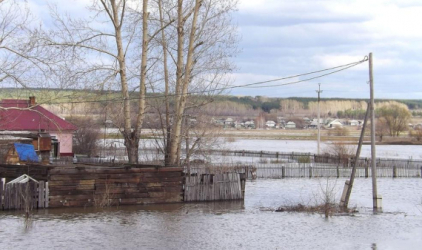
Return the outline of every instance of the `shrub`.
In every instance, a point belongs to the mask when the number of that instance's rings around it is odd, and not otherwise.
[[[417,141],[421,141],[422,139],[422,128],[416,128],[412,130],[409,130],[409,136],[416,139]]]
[[[298,157],[298,163],[310,163],[311,161],[309,156],[302,156]]]
[[[88,158],[92,156],[97,155],[98,151],[98,147],[97,142],[100,136],[99,126],[95,126],[95,122],[89,118],[80,118],[78,119],[73,119],[72,121],[78,128],[74,135],[74,141],[73,150],[75,154],[81,154],[88,155]]]

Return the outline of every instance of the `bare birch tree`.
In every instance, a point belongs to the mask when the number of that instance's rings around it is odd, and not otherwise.
[[[165,165],[178,165],[184,137],[183,128],[183,122],[188,110],[203,106],[212,101],[212,96],[228,83],[228,79],[224,77],[234,69],[230,59],[237,51],[237,42],[236,29],[231,23],[231,14],[235,9],[237,1],[229,0],[156,0],[160,10],[159,17],[161,26],[171,19],[176,19],[175,23],[168,29],[162,31],[161,40],[157,41],[162,47],[162,67],[164,87],[165,116],[160,116],[165,119],[163,129],[165,160]]]
[[[110,105],[121,107],[122,117],[120,131],[124,138],[124,144],[127,150],[129,163],[138,163],[138,152],[139,144],[146,106],[146,92],[148,48],[150,40],[155,36],[149,34],[148,25],[148,0],[142,0],[142,7],[137,6],[135,1],[119,0],[94,0],[88,11],[94,15],[90,18],[76,19],[69,16],[64,16],[54,5],[51,9],[55,24],[55,29],[45,32],[43,37],[44,45],[59,50],[61,58],[66,58],[70,63],[66,64],[68,73],[67,81],[72,83],[74,88],[83,88],[104,90],[111,89],[119,89],[121,93],[119,100],[115,100]],[[132,103],[137,103],[134,108]]]
[[[230,22],[230,15],[236,5],[236,0],[142,0],[142,6],[137,6],[138,1],[120,0],[94,0],[90,9],[93,17],[78,19],[63,15],[58,9],[52,6],[52,16],[54,20],[55,28],[42,34],[43,46],[51,48],[57,57],[67,59],[60,65],[65,71],[65,81],[73,88],[108,90],[119,89],[122,97],[109,104],[115,109],[121,106],[121,112],[114,112],[121,120],[120,130],[123,136],[130,164],[138,162],[138,148],[146,112],[157,110],[162,121],[164,143],[163,150],[166,156],[166,165],[178,164],[183,136],[182,130],[184,114],[187,110],[199,107],[211,101],[211,98],[206,98],[227,82],[224,76],[234,68],[229,59],[235,54],[237,39],[235,29]],[[193,92],[201,98],[190,98]],[[164,111],[166,116],[160,116]],[[164,104],[164,109],[159,106]]]

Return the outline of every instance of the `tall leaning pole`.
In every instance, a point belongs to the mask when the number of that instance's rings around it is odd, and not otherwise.
[[[372,53],[369,53],[369,65],[370,95],[370,99],[371,121],[371,166],[372,186],[373,204],[373,208],[374,212],[382,211],[382,200],[381,196],[378,196],[377,189],[377,180],[376,163],[376,159],[375,136],[375,119],[374,96],[374,92],[373,69],[373,64]]]

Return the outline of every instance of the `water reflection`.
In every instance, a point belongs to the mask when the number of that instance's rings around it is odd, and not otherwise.
[[[218,201],[214,202],[202,202],[163,204],[156,204],[137,206],[136,205],[130,206],[109,207],[101,208],[90,207],[80,208],[57,208],[45,210],[34,210],[30,215],[38,220],[42,220],[46,219],[53,220],[73,221],[78,220],[91,220],[97,218],[107,219],[109,217],[134,216],[132,215],[147,214],[170,215],[179,216],[189,214],[213,214],[236,213],[245,209],[244,201]],[[4,216],[21,216],[21,212],[17,211],[7,211],[0,214]]]
[[[420,205],[422,194],[422,179],[403,179],[399,180],[383,179],[379,181],[379,193],[383,194],[384,213],[373,216],[372,209],[371,181],[363,179],[356,180],[350,203],[356,206],[359,212],[356,216],[334,216],[327,220],[318,214],[276,213],[261,208],[272,208],[290,203],[306,201],[313,197],[320,186],[321,181],[314,179],[291,179],[287,180],[262,180],[247,183],[245,201],[166,204],[139,206],[126,206],[106,208],[69,208],[32,211],[32,225],[26,232],[21,212],[0,212],[0,244],[20,249],[60,248],[65,249],[233,249],[400,249],[418,249],[422,243],[422,213],[415,207]],[[342,184],[337,187],[341,192]],[[336,183],[344,183],[343,179]]]

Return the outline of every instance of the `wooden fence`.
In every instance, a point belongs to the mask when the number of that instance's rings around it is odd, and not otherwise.
[[[182,202],[183,198],[183,175],[182,168],[162,168],[155,166],[135,166],[101,167],[102,166],[69,167],[57,167],[49,171],[50,177],[49,183],[50,189],[50,207],[70,207],[93,206],[104,207],[104,206],[127,205],[158,203]]]
[[[293,152],[258,151],[244,150],[205,150],[201,151],[196,151],[197,155],[208,155],[212,161],[212,156],[230,156],[239,157],[260,158],[260,161],[272,163],[308,163],[331,164],[341,165],[345,167],[350,167],[353,159],[352,157],[340,157],[335,155],[323,154],[318,155],[309,153]],[[78,162],[95,163],[99,162],[122,163],[127,162],[127,160],[125,148],[102,149],[102,154],[107,156],[107,158],[90,158],[78,157]],[[406,159],[398,159],[376,158],[377,166],[383,167],[403,166],[422,167],[422,160]],[[139,151],[140,155],[151,154],[150,159],[144,163],[147,164],[156,164],[161,161],[152,159],[164,159],[164,155],[159,149],[153,148],[140,148]],[[370,164],[371,159],[362,157],[358,161],[358,165],[365,165]],[[250,158],[246,161],[250,162]],[[68,161],[71,162],[72,158]]]
[[[30,176],[38,181],[47,181],[48,179],[48,173],[50,169],[54,168],[54,166],[48,165],[47,166],[43,165],[32,164],[28,165],[18,165],[0,164],[0,179],[2,178],[6,178],[6,183],[25,174]]]
[[[3,203],[4,197],[3,199],[4,195],[4,181],[5,179],[0,177],[0,210],[3,210]]]
[[[312,178],[323,177],[346,178],[350,177],[352,171],[351,167],[346,167],[342,165],[332,164],[310,163],[294,163],[272,164],[253,164],[241,165],[237,164],[224,164],[202,165],[190,166],[190,173],[199,175],[217,173],[221,170],[228,172],[235,172],[245,174],[246,179],[263,178],[271,178],[275,179],[280,178]],[[386,166],[377,164],[377,177],[394,178],[404,177],[405,178],[418,178],[422,177],[422,167],[402,165]],[[357,166],[356,177],[370,178],[372,173],[369,164]]]
[[[350,177],[352,169],[349,167],[331,165],[313,164],[286,164],[284,165],[276,165],[272,166],[264,165],[265,166],[255,165],[257,178],[313,178],[323,177],[346,178]],[[393,178],[402,177],[412,178],[413,177],[420,178],[422,174],[422,168],[400,167],[377,167],[377,177]],[[360,177],[367,178],[372,176],[372,172],[370,167],[366,166],[364,167],[358,167],[356,170],[356,177]]]
[[[49,200],[48,198],[49,194],[48,183],[42,181],[38,182],[14,183],[9,183],[5,185],[3,180],[0,180],[0,208],[4,210],[18,209],[29,210],[43,208],[48,208],[49,204]]]
[[[221,174],[203,174],[195,176],[187,176],[185,182],[184,201],[207,201],[226,200],[230,200],[243,199],[244,195],[245,181],[241,174],[237,173],[225,173]]]

